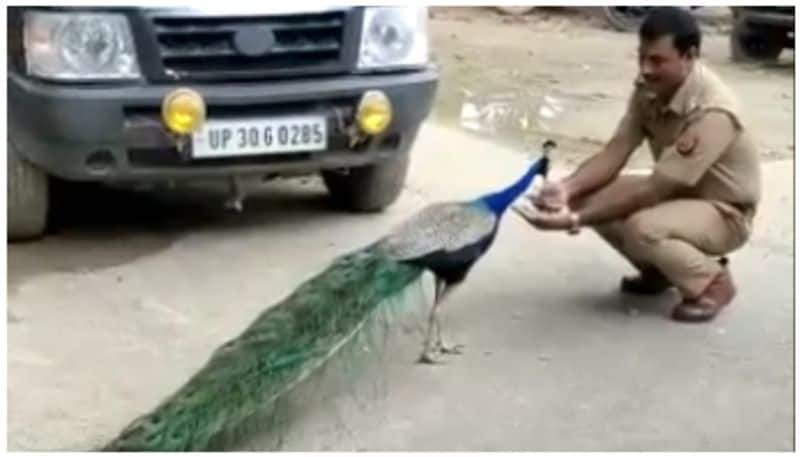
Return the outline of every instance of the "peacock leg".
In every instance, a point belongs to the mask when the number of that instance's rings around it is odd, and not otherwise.
[[[436,323],[435,327],[436,331],[436,342],[435,347],[437,351],[443,354],[462,354],[463,344],[456,344],[452,346],[446,344],[443,340],[441,329],[442,325],[437,311],[434,316]],[[443,302],[446,295],[452,290],[448,288],[443,291],[440,297],[440,302]]]
[[[438,316],[438,308],[441,302],[441,298],[445,295],[445,285],[443,281],[437,279],[435,285],[435,295],[434,302],[428,317],[428,324],[425,339],[423,345],[423,350],[417,362],[431,364],[440,363],[434,356],[437,348],[432,346],[434,334],[435,331],[437,338],[437,343],[440,334]]]

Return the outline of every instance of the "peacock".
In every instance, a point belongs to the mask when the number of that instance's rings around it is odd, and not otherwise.
[[[285,298],[259,315],[240,335],[219,347],[204,366],[174,393],[149,412],[136,419],[101,450],[108,451],[206,451],[217,436],[233,431],[247,420],[270,408],[341,352],[373,323],[376,317],[422,279],[425,273],[431,273],[435,282],[433,303],[429,311],[423,347],[418,363],[436,363],[438,355],[460,353],[461,346],[449,346],[443,341],[438,311],[449,292],[464,281],[472,268],[493,244],[502,218],[511,204],[528,189],[537,176],[546,176],[549,166],[549,151],[556,145],[548,140],[541,157],[532,164],[522,176],[506,188],[469,201],[437,203],[426,207],[373,243],[337,258],[324,270],[304,282]]]

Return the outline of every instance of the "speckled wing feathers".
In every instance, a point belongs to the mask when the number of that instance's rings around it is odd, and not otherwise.
[[[420,257],[438,250],[453,251],[473,243],[490,233],[493,229],[495,221],[493,214],[476,206],[460,203],[442,203],[428,206],[396,228],[379,242],[380,249],[397,260],[402,260]]]

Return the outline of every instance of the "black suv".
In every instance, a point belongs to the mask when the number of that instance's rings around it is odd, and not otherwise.
[[[170,8],[12,7],[8,8],[8,240],[40,237],[46,231],[52,181],[92,181],[126,186],[194,179],[219,178],[229,180],[236,205],[242,207],[237,184],[243,176],[271,176],[321,173],[332,197],[346,210],[375,211],[392,204],[401,192],[409,162],[409,152],[420,126],[431,109],[439,77],[429,61],[426,8],[392,7],[289,8],[254,4],[246,7]]]
[[[794,49],[794,6],[752,6],[750,7],[731,7],[734,23],[730,41],[732,58],[737,61],[768,61],[777,59],[785,48]]]

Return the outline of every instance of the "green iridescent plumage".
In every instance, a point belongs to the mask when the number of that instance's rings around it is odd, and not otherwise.
[[[204,450],[218,434],[235,428],[248,418],[265,409],[313,373],[358,333],[373,314],[381,311],[382,304],[399,294],[422,276],[423,270],[418,267],[398,262],[371,248],[339,258],[322,272],[304,283],[289,296],[263,313],[239,336],[217,349],[205,366],[175,393],[146,415],[136,420],[102,450],[111,451],[139,450],[161,451]]]

